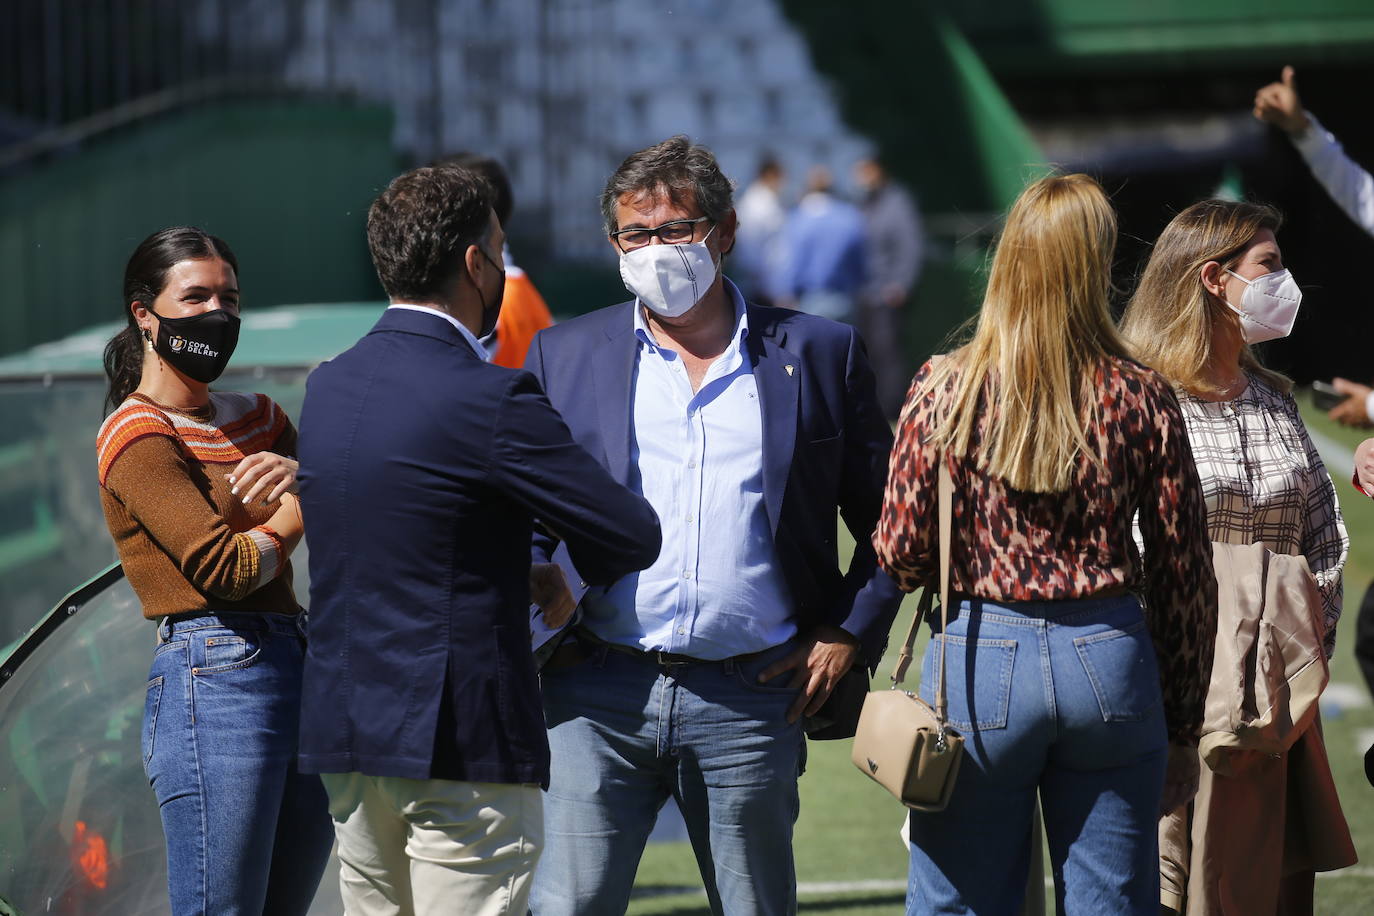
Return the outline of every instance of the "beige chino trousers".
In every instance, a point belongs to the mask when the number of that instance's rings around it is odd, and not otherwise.
[[[438,916],[445,913],[484,916],[525,916],[533,871],[543,846],[543,795],[537,786],[369,776],[357,772],[323,775],[338,842],[341,892],[346,916]]]

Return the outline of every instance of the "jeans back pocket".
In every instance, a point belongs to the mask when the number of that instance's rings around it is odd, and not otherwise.
[[[1157,666],[1153,647],[1145,622],[1141,620],[1123,629],[1113,629],[1073,639],[1076,651],[1097,699],[1104,722],[1127,722],[1144,720],[1162,701]]]
[[[946,634],[934,637],[927,649],[922,669],[920,696],[933,705],[935,701],[941,641],[945,643],[946,688],[948,704],[948,721],[959,731],[969,733],[975,730],[999,729],[1007,727],[1012,677],[1017,644],[1015,640],[993,639],[977,639],[970,653],[967,637]]]

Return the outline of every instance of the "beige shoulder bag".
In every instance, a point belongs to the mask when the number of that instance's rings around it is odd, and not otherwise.
[[[894,670],[891,689],[870,692],[865,699],[853,744],[852,756],[853,764],[911,809],[933,812],[943,810],[950,800],[962,756],[964,739],[948,725],[945,668],[945,640],[940,640],[936,704],[934,709],[912,692],[900,688],[912,659],[912,650],[922,619],[930,613],[931,589],[924,590]],[[938,484],[941,634],[948,624],[951,527],[953,480],[941,453]]]

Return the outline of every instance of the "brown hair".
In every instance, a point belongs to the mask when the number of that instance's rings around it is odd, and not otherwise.
[[[1198,395],[1222,393],[1204,375],[1212,353],[1214,321],[1237,319],[1228,307],[1204,288],[1200,271],[1211,260],[1227,270],[1235,266],[1261,229],[1277,232],[1283,220],[1278,211],[1264,204],[1210,199],[1197,202],[1174,217],[1159,236],[1136,290],[1123,315],[1121,329],[1139,359],[1161,373],[1170,382]],[[1291,390],[1292,381],[1264,367],[1249,346],[1241,347],[1240,364],[1283,392]]]

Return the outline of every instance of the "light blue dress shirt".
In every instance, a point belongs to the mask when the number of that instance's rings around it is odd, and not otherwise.
[[[724,283],[736,311],[736,328],[728,347],[711,365],[695,394],[679,353],[656,342],[636,301],[634,325],[638,348],[631,388],[633,427],[629,459],[637,472],[631,486],[649,501],[659,516],[664,542],[657,560],[648,569],[620,580],[602,595],[585,603],[585,622],[599,638],[614,643],[714,660],[771,648],[793,637],[797,629],[785,581],[777,565],[771,529],[763,499],[762,418],[754,375],[744,344],[750,328],[740,291],[727,278]]]

